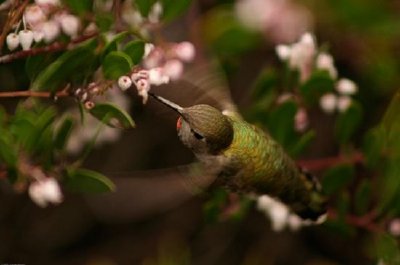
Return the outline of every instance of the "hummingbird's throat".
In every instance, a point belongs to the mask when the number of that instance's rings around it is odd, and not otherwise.
[[[177,122],[176,127],[178,131],[181,129],[182,125],[182,117],[179,117],[177,120]]]

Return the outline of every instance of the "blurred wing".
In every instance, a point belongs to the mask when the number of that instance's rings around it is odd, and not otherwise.
[[[112,179],[116,186],[116,191],[111,193],[89,196],[86,198],[89,205],[94,214],[100,221],[107,222],[125,222],[142,219],[147,217],[165,212],[176,207],[185,202],[204,190],[214,182],[216,175],[206,171],[199,163],[168,169],[141,171],[130,173],[118,174]]]
[[[157,93],[169,99],[185,106],[189,106],[202,103],[211,105],[223,111],[227,111],[237,113],[237,108],[232,99],[227,81],[222,70],[216,62],[208,62],[206,63],[199,63],[189,66],[182,78],[167,85],[163,85],[153,90]]]

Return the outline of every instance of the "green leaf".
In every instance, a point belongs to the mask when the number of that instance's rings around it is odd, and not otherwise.
[[[362,215],[366,213],[368,209],[371,197],[371,184],[370,180],[364,178],[357,188],[354,199],[355,209],[355,210],[358,215]]]
[[[5,137],[5,135],[0,135],[0,161],[4,162],[8,166],[15,166],[17,162],[17,153],[16,151],[11,144],[9,137]]]
[[[105,176],[97,172],[85,169],[78,169],[74,170],[68,170],[67,175],[65,186],[70,190],[76,192],[99,193],[107,192],[115,190],[115,186],[113,182]]]
[[[294,130],[294,117],[296,113],[297,109],[296,103],[291,101],[287,101],[277,107],[277,109],[273,110],[268,118],[268,129],[273,137],[281,144],[285,147],[287,147],[295,141],[296,134]]]
[[[254,88],[253,95],[254,99],[258,100],[266,95],[269,95],[273,89],[277,87],[278,81],[278,77],[276,71],[272,68],[266,68],[262,70],[262,71],[258,76],[256,81],[254,85],[253,84]]]
[[[380,234],[377,239],[376,242],[376,249],[378,258],[382,259],[385,265],[386,264],[400,264],[400,250],[399,246],[397,242],[393,237],[388,234]]]
[[[131,128],[135,126],[135,124],[130,115],[123,110],[112,104],[108,103],[103,103],[105,104],[97,104],[94,108],[90,110],[90,113],[95,117],[107,125],[111,127],[118,128]]]
[[[353,101],[351,105],[345,112],[340,114],[336,122],[336,126],[335,130],[336,132],[336,137],[339,142],[343,144],[349,141],[352,135],[353,135],[360,124],[362,120],[362,110],[361,105],[357,102]]]
[[[163,0],[161,1],[163,8],[163,19],[167,21],[171,21],[171,20],[175,19],[184,13],[184,11],[188,9],[191,4],[192,0]]]
[[[81,75],[90,71],[91,72],[95,58],[94,50],[97,45],[97,40],[90,40],[72,50],[67,51],[64,53],[52,63],[39,73],[37,77],[32,84],[31,87],[32,90],[40,90],[55,91],[61,88],[62,85],[68,83],[66,82],[75,76],[73,75]]]
[[[112,40],[108,42],[107,43],[104,48],[102,54],[102,58],[103,58],[111,52],[116,51],[118,50],[118,46],[120,42],[124,40],[129,34],[129,32],[125,31],[123,31],[113,36]],[[104,34],[103,38],[106,40],[107,38]]]
[[[385,130],[388,134],[386,137],[389,142],[393,140],[394,139],[399,139],[400,131],[400,89],[394,96],[391,101],[390,105],[389,105],[385,114],[382,120],[382,125]]]
[[[101,32],[105,32],[109,31],[114,22],[114,18],[112,13],[97,13],[95,18],[95,22],[98,28],[99,28]]]
[[[314,131],[312,129],[301,136],[299,140],[292,146],[288,149],[288,153],[293,157],[297,157],[299,155],[304,151],[306,147],[308,147],[312,140],[314,139],[316,135]]]
[[[353,166],[345,164],[344,165],[340,165],[332,168],[327,171],[324,175],[322,182],[323,191],[328,195],[331,195],[337,192],[353,180],[354,176],[354,170]]]
[[[63,150],[65,147],[68,140],[73,127],[73,121],[71,118],[67,117],[68,118],[65,118],[63,122],[60,126],[55,136],[54,143],[54,145],[57,150]]]
[[[44,53],[46,54],[41,54],[33,56],[29,56],[26,61],[25,67],[26,73],[27,73],[30,80],[33,81],[38,75],[44,69],[50,64],[55,61],[57,57],[57,53]]]
[[[147,17],[153,5],[157,0],[135,0],[134,2],[139,10],[139,11],[143,16]]]
[[[130,72],[133,65],[132,59],[125,53],[120,51],[113,51],[108,54],[105,58],[102,64],[102,68],[104,76],[107,79],[116,80],[121,76],[126,74]]]
[[[127,55],[129,55],[132,60],[133,64],[137,64],[140,63],[144,54],[145,48],[145,44],[143,41],[137,40],[136,41],[132,41],[130,42],[125,46],[124,51]]]
[[[319,98],[324,94],[328,92],[333,91],[334,87],[334,81],[329,75],[328,71],[315,71],[311,76],[305,83],[300,86],[300,91],[303,97],[308,105],[313,105],[317,103]]]
[[[63,0],[63,1],[73,12],[74,13],[78,13],[76,14],[82,15],[92,10],[93,2],[94,1],[88,0]]]

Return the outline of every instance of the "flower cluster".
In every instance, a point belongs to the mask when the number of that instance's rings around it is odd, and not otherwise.
[[[328,52],[319,52],[316,44],[315,37],[309,33],[305,33],[298,42],[290,45],[276,45],[276,53],[281,60],[287,62],[291,69],[299,71],[300,77],[300,82],[303,83],[309,79],[314,71],[324,71],[328,72],[330,78],[335,81],[335,85],[336,93],[331,92],[324,95],[320,98],[320,105],[323,110],[328,113],[333,113],[336,109],[342,112],[346,111],[351,104],[352,100],[350,96],[355,94],[358,89],[356,84],[351,80],[344,78],[338,79],[338,72],[335,67],[333,58]]]
[[[39,43],[43,41],[46,43],[51,43],[62,33],[72,38],[76,37],[78,35],[81,25],[80,19],[76,16],[71,14],[62,7],[60,0],[35,0],[35,3],[30,5],[25,9],[22,20],[23,24],[23,30],[18,31],[19,25],[16,29],[16,32],[7,34],[6,42],[10,51],[14,50],[19,46],[21,46],[23,50],[28,50],[34,42]]]
[[[148,97],[148,92],[152,84],[157,86],[168,83],[171,80],[175,80],[180,78],[183,72],[184,64],[192,61],[195,56],[195,49],[193,44],[189,42],[182,42],[180,43],[174,43],[170,44],[165,48],[157,47],[149,43],[145,47],[145,51],[142,64],[143,64],[143,69],[133,69],[132,73],[128,76],[121,76],[118,80],[118,86],[123,90],[130,88],[134,84],[138,90],[138,94],[143,98],[143,103],[146,104]]]
[[[308,30],[312,27],[312,15],[306,8],[295,3],[289,0],[240,0],[236,2],[235,10],[238,18],[242,23],[242,24],[250,29],[263,32],[268,38],[277,43],[282,42],[290,42],[301,36],[299,35]]]
[[[272,230],[277,232],[281,231],[287,227],[293,231],[297,230],[304,226],[308,226],[321,223],[325,221],[326,216],[319,217],[321,218],[315,222],[310,221],[301,219],[300,217],[290,211],[290,210],[286,205],[279,201],[267,195],[263,195],[258,197],[257,202],[257,206],[258,210],[262,212],[270,218],[271,222]]]

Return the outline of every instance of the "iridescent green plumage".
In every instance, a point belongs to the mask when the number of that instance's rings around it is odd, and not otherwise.
[[[281,146],[266,133],[255,126],[250,124],[235,116],[229,116],[229,119],[232,124],[234,132],[233,140],[230,146],[221,153],[226,157],[228,162],[226,173],[221,174],[225,182],[230,188],[240,191],[252,192],[260,195],[267,194],[278,198],[289,205],[293,211],[306,218],[315,219],[324,212],[324,202],[317,185],[312,178],[307,176],[284,151]]]

